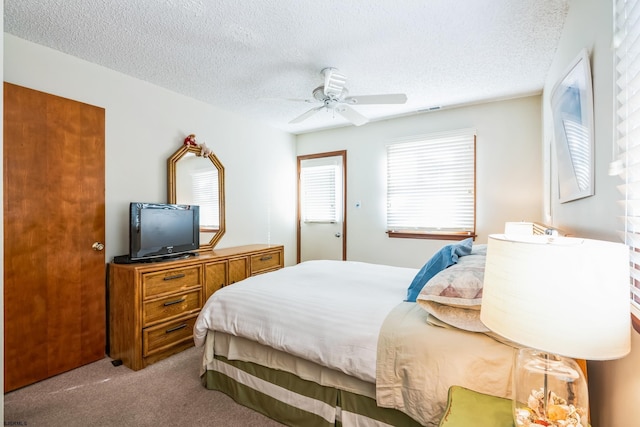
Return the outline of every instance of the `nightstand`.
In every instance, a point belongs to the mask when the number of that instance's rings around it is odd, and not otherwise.
[[[514,427],[512,412],[512,400],[488,395],[477,392],[458,386],[450,386],[448,394],[448,402],[445,413],[440,422],[439,427]]]

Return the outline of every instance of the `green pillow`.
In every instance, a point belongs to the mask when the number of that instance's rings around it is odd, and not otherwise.
[[[458,386],[450,386],[448,394],[448,402],[445,413],[440,422],[439,427],[514,427],[512,411],[512,400],[488,395],[477,392]]]

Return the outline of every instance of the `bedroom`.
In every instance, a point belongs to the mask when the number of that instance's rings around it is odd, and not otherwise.
[[[376,123],[360,129],[348,128],[295,136],[259,124],[247,119],[95,65],[4,34],[4,80],[104,107],[112,124],[107,128],[107,185],[106,190],[107,232],[107,259],[124,251],[124,206],[133,199],[165,199],[165,159],[173,152],[183,134],[194,132],[207,136],[207,142],[225,165],[227,184],[227,232],[220,246],[230,246],[258,242],[285,244],[286,265],[295,264],[295,221],[295,184],[290,178],[295,172],[295,155],[339,149],[349,149],[350,159],[365,163],[371,154],[363,145],[373,143],[374,136],[383,145],[382,137],[392,137],[399,132],[427,133],[436,122],[445,121],[456,127],[475,126],[497,144],[478,154],[479,166],[491,171],[485,176],[479,171],[479,197],[484,198],[478,214],[479,241],[486,241],[487,234],[499,231],[505,221],[525,218],[551,222],[545,216],[544,153],[541,141],[548,141],[549,115],[546,96],[537,96],[448,110]],[[612,102],[610,35],[611,8],[608,1],[572,1],[561,42],[545,85],[547,91],[580,49],[587,46],[592,52],[596,124],[596,195],[578,202],[551,205],[553,225],[589,237],[615,240],[618,223],[614,208],[617,198],[616,181],[606,175],[606,166],[610,160],[612,125],[610,106]],[[590,380],[594,387],[594,426],[631,425],[640,415],[640,379],[635,368],[640,360],[638,336],[634,333],[632,354],[621,361],[590,364]],[[385,259],[388,263],[420,265],[440,244],[432,242],[409,242],[373,236],[369,231],[373,225],[353,213],[350,217],[349,258],[379,262],[382,253],[395,254],[396,259]],[[355,178],[349,180],[349,194],[366,201],[362,210],[377,203],[366,187]],[[251,191],[256,174],[272,191]],[[514,145],[512,131],[526,137]],[[504,160],[516,158],[522,163],[518,166]],[[493,210],[503,212],[503,217],[492,216]],[[357,166],[350,164],[350,171],[357,175]],[[270,215],[254,214],[271,211]],[[246,170],[254,171],[248,178]]]

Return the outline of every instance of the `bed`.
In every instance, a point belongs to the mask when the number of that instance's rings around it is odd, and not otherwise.
[[[483,247],[459,257],[452,251],[446,251],[446,258],[455,260],[448,265],[425,265],[422,270],[348,261],[308,261],[270,273],[251,277],[214,293],[204,306],[194,327],[194,340],[203,350],[201,377],[205,387],[226,393],[240,403],[289,426],[437,426],[446,406],[449,386],[456,385],[502,397],[511,397],[512,364],[515,347],[492,336],[478,320],[484,262]],[[419,278],[425,283],[413,303],[407,301],[408,287]]]

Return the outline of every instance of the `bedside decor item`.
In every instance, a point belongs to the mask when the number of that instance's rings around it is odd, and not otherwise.
[[[624,357],[630,350],[629,281],[629,253],[626,244],[558,236],[492,235],[488,239],[487,258],[484,277],[483,299],[480,318],[485,325],[494,332],[514,342],[527,347],[520,350],[515,362],[513,412],[516,426],[588,427],[588,393],[585,377],[573,358],[592,360],[606,360]]]
[[[594,195],[594,158],[593,97],[592,83],[588,51],[584,48],[578,56],[570,65],[563,78],[553,88],[550,101],[552,110],[557,163],[558,195],[561,203],[567,202]]]

